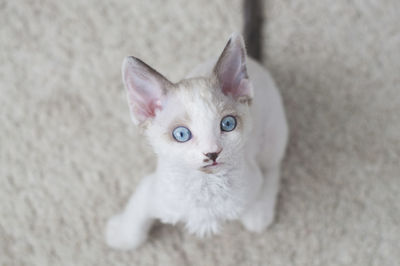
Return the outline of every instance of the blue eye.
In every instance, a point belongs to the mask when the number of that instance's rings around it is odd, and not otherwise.
[[[191,139],[191,133],[189,129],[185,127],[181,126],[179,126],[173,130],[172,134],[175,140],[179,142],[185,142]]]
[[[225,116],[221,121],[221,130],[226,132],[233,131],[236,127],[236,120],[234,116],[228,115],[229,116]]]

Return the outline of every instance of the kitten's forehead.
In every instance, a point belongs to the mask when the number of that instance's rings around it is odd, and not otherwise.
[[[174,88],[171,88],[169,97],[172,98],[174,103],[182,108],[191,116],[212,116],[227,112],[234,112],[236,105],[234,99],[223,94],[218,83],[214,77],[199,77],[195,78],[185,79],[174,85]]]
[[[196,78],[185,79],[176,84],[175,85],[174,93],[177,97],[194,102],[201,100],[211,103],[212,102],[216,102],[218,94],[216,93],[218,92],[217,87],[217,83],[215,79],[211,78],[200,77]]]
[[[168,131],[177,126],[188,126],[192,128],[199,127],[202,131],[207,131],[209,127],[214,128],[218,128],[215,122],[220,120],[222,115],[225,115],[235,113],[235,107],[234,100],[224,95],[219,87],[217,82],[211,78],[202,77],[200,78],[192,78],[183,80],[169,88],[164,108],[157,118],[157,124],[161,125]]]

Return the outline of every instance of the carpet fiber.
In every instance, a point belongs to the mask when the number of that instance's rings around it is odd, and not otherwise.
[[[364,265],[389,266],[400,265],[400,34],[400,4],[399,0],[311,1],[267,0],[264,9],[264,63],[273,74],[282,93],[291,130],[290,142],[282,170],[283,174],[276,221],[270,229],[260,235],[248,233],[238,222],[227,224],[222,234],[206,239],[199,239],[186,233],[181,226],[156,225],[147,243],[135,252],[120,252],[109,249],[104,242],[104,229],[107,218],[121,210],[142,176],[152,171],[155,166],[154,156],[136,128],[131,124],[120,76],[121,61],[127,55],[136,55],[176,82],[200,61],[220,53],[231,32],[242,29],[241,2],[237,0],[203,1],[142,1],[136,0],[112,1],[2,1],[0,6],[0,265],[289,265]]]

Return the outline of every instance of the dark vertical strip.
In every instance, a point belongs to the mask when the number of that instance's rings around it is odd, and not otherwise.
[[[262,0],[244,0],[243,4],[244,20],[244,24],[243,35],[247,50],[247,54],[251,57],[255,59],[260,62],[262,61],[262,35],[263,15]]]

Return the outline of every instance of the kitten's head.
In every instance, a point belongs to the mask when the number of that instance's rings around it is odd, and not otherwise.
[[[143,127],[148,138],[160,160],[166,160],[185,169],[197,169],[207,173],[215,172],[223,168],[233,168],[243,156],[243,147],[251,127],[249,108],[253,93],[251,84],[248,78],[245,63],[246,54],[242,38],[238,35],[233,35],[230,39],[209,76],[186,79],[176,83],[172,83],[156,71],[140,60],[133,57],[126,58],[123,64],[123,79],[127,92],[129,105],[133,122]]]

